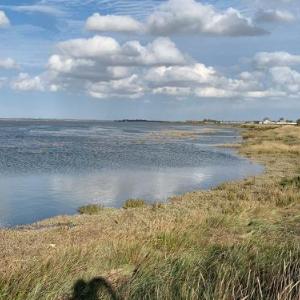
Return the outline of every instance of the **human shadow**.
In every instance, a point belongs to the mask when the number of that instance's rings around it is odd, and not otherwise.
[[[69,300],[98,300],[103,299],[98,295],[109,296],[105,298],[116,300],[121,300],[114,288],[109,281],[102,277],[97,277],[91,280],[92,281],[87,282],[81,279],[76,282],[73,287],[73,295],[71,299]]]

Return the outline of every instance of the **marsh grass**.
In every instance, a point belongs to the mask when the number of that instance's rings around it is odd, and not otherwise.
[[[91,215],[95,215],[98,214],[103,211],[104,207],[103,205],[99,204],[91,204],[83,206],[82,206],[78,208],[78,212],[81,214]]]
[[[286,178],[282,179],[281,184],[284,187],[294,187],[300,190],[300,176],[297,176],[293,178]]]
[[[300,127],[252,126],[243,129],[242,134],[247,137],[239,149],[240,153],[265,165],[265,174],[236,182],[226,183],[209,191],[198,191],[170,198],[169,204],[146,205],[143,201],[131,200],[124,205],[127,209],[110,209],[100,210],[88,217],[84,215],[56,217],[18,230],[0,230],[0,300],[67,300],[72,299],[73,288],[79,280],[91,283],[95,277],[103,277],[109,282],[120,299],[141,299],[238,300],[298,300],[300,293],[300,204],[299,181],[300,161],[298,152],[286,150],[292,145],[296,147],[300,146]],[[104,290],[100,299],[109,299]],[[268,150],[262,150],[261,145],[265,146],[268,141]],[[74,226],[62,226],[71,222]]]
[[[124,202],[123,207],[124,209],[137,208],[145,207],[146,205],[146,204],[145,200],[141,199],[129,199]]]
[[[299,282],[300,258],[299,249],[292,246],[285,248],[277,247],[273,245],[253,245],[244,244],[231,246],[210,245],[201,251],[186,252],[178,256],[169,256],[162,260],[158,258],[153,258],[139,270],[130,283],[128,295],[128,299],[251,299],[297,299],[300,292]]]

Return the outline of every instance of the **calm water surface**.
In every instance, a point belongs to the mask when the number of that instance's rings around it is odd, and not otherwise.
[[[169,196],[203,188],[208,188],[228,180],[238,179],[259,173],[263,168],[240,157],[232,150],[216,147],[215,144],[234,143],[241,139],[236,129],[217,129],[213,127],[200,127],[167,123],[131,122],[57,121],[23,121],[1,120],[0,125],[0,226],[10,226],[30,223],[53,216],[63,214],[73,214],[79,206],[91,203],[100,203],[110,207],[121,207],[123,201],[129,198],[143,198],[149,201],[165,201]]]

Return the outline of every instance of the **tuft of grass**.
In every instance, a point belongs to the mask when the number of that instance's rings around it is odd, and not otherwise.
[[[99,204],[90,204],[88,205],[82,206],[78,208],[78,212],[81,214],[90,215],[96,215],[103,211],[104,207],[103,205]]]
[[[155,211],[161,209],[165,207],[165,204],[164,203],[156,202],[154,203],[152,203],[151,206],[152,210]]]
[[[283,299],[287,300],[298,299],[300,291],[299,271],[300,265],[300,253],[299,248],[288,245],[284,247],[265,244],[257,245],[251,245],[246,244],[229,246],[213,245],[208,245],[205,249],[194,252],[185,252],[178,256],[168,256],[164,258],[152,258],[142,266],[127,287],[128,299],[208,299],[247,299],[251,300],[262,299]]]
[[[129,199],[124,202],[123,207],[125,209],[138,208],[145,207],[146,205],[146,204],[145,200],[141,199]]]
[[[290,178],[286,178],[282,179],[281,184],[280,182],[281,186],[286,187],[296,187],[294,188],[300,189],[300,176],[295,176],[297,177]]]

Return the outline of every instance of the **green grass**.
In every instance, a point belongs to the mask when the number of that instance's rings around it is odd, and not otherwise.
[[[300,189],[300,176],[295,176],[297,177],[290,178],[286,178],[282,179],[281,184],[284,187],[294,187],[298,189]]]
[[[235,299],[296,299],[300,292],[300,250],[291,245],[281,246],[254,243],[229,246],[210,245],[202,249],[194,249],[175,256],[171,255],[164,258],[158,257],[152,257],[134,276],[129,286],[125,286],[129,295],[128,299]]]
[[[83,206],[82,206],[78,208],[78,212],[81,214],[91,215],[95,215],[98,214],[103,211],[104,207],[103,205],[99,204],[91,204]]]

